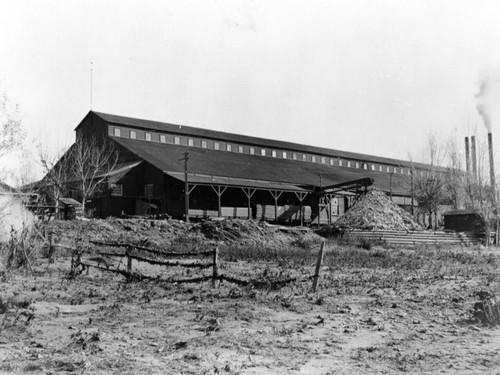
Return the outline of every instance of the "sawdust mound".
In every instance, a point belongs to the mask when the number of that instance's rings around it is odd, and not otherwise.
[[[389,197],[384,193],[375,189],[370,191],[364,196],[340,218],[335,223],[336,227],[344,228],[370,230],[423,230],[420,224],[415,221],[410,214],[391,201]]]

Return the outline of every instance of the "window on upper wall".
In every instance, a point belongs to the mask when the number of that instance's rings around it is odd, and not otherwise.
[[[220,146],[218,142],[214,142],[214,150],[219,150],[220,148]]]
[[[150,141],[152,140],[152,136],[151,133],[146,132],[145,135],[145,139],[146,141]]]
[[[360,166],[359,162],[356,162],[355,165],[356,168],[359,168]]]
[[[363,163],[363,169],[368,170],[368,164],[367,163]]]
[[[375,171],[376,168],[374,164],[371,165],[371,170],[374,171]]]
[[[297,153],[293,153],[292,156],[292,158],[293,160],[297,160]]]
[[[338,160],[339,166],[342,166],[343,165],[343,161],[340,159]]]
[[[130,138],[132,139],[136,139],[137,135],[136,131],[132,130],[130,132]]]
[[[321,157],[321,162],[322,164],[326,164],[326,158],[325,157]]]
[[[188,146],[192,146],[190,147],[194,146],[194,140],[191,138],[189,138],[188,141]]]
[[[201,143],[201,147],[203,148],[207,148],[207,144],[206,140],[202,140]]]
[[[232,149],[232,148],[231,144],[227,144],[226,146],[226,150],[229,151],[233,150]]]
[[[239,153],[243,153],[244,149],[243,151],[243,146],[239,145],[238,147],[238,151]]]
[[[334,164],[334,159],[332,158],[329,159],[329,163],[332,167]]]
[[[401,174],[404,174],[404,168],[401,168]]]
[[[113,196],[122,196],[123,194],[123,186],[122,184],[118,184],[110,183],[109,186],[110,195]]]
[[[407,172],[408,175],[411,175],[411,169],[408,169]]]
[[[116,127],[114,129],[114,136],[119,137],[121,136],[121,129]]]
[[[272,150],[272,157],[276,157],[277,155],[277,154],[276,150]]]
[[[306,154],[302,154],[302,161],[307,161],[307,155]]]
[[[382,165],[379,165],[379,171],[382,172],[383,170],[383,169]]]
[[[255,148],[254,147],[250,147],[249,151],[251,155],[254,155],[255,153]]]
[[[166,143],[166,136],[162,134],[161,136],[160,134],[160,142],[162,143]]]
[[[351,167],[351,161],[347,161],[347,167]]]
[[[386,166],[386,172],[389,173],[390,173],[390,167],[388,166]]]
[[[266,156],[266,150],[265,149],[261,149],[261,156]]]
[[[176,136],[174,136],[174,144],[176,145],[180,145],[180,137]]]
[[[311,160],[312,162],[316,162],[316,156],[314,155],[312,155]]]
[[[285,159],[287,158],[287,152],[284,151],[282,154],[282,158]]]
[[[148,198],[152,198],[153,196],[153,184],[147,184],[145,185],[144,186],[144,196]]]

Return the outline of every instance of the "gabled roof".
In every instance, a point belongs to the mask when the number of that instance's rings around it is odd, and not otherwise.
[[[191,176],[198,176],[200,180],[212,176],[218,178],[228,178],[258,182],[270,182],[278,184],[287,184],[309,189],[320,186],[320,175],[322,186],[331,185],[356,180],[362,177],[370,177],[374,179],[374,186],[389,193],[391,183],[389,174],[345,167],[331,166],[325,164],[313,163],[245,154],[158,143],[124,138],[111,138],[117,143],[127,149],[138,157],[166,173],[178,178],[180,174],[184,172],[184,161],[180,160],[185,152],[189,152],[188,171]],[[392,191],[394,195],[408,195],[407,181],[406,176],[394,174],[392,178]]]
[[[121,116],[98,112],[90,112],[98,116],[110,124],[127,126],[142,129],[147,129],[155,131],[160,131],[182,135],[189,135],[209,139],[214,139],[225,140],[231,142],[285,150],[289,150],[332,157],[336,157],[365,162],[387,164],[397,166],[416,167],[425,168],[429,166],[421,163],[414,163],[407,161],[357,153],[350,152],[281,141],[254,137],[218,131],[168,123]]]

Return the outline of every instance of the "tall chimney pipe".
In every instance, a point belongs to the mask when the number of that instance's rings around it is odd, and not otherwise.
[[[467,174],[470,174],[470,150],[469,141],[469,137],[465,137],[465,148],[466,166],[466,170]]]
[[[496,196],[495,175],[494,164],[493,149],[492,138],[492,134],[490,131],[488,134],[488,144],[489,154],[490,174],[490,180],[493,193],[494,198]]]
[[[476,182],[478,181],[477,168],[476,151],[476,147],[475,136],[471,136],[471,156],[472,170],[474,178]]]

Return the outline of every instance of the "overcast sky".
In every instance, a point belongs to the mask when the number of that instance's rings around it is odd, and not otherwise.
[[[407,160],[408,152],[421,149],[430,130],[463,138],[476,122],[481,137],[485,131],[476,109],[480,77],[496,77],[500,67],[500,1],[424,1],[420,0],[394,1],[292,1],[288,0],[112,1],[36,1],[4,1],[0,1],[0,83],[12,100],[20,104],[28,137],[37,139],[54,150],[73,142],[73,130],[90,109],[90,66],[93,61],[93,109],[98,111],[383,156]],[[495,123],[493,115],[492,125],[495,143],[500,135],[500,123]]]

